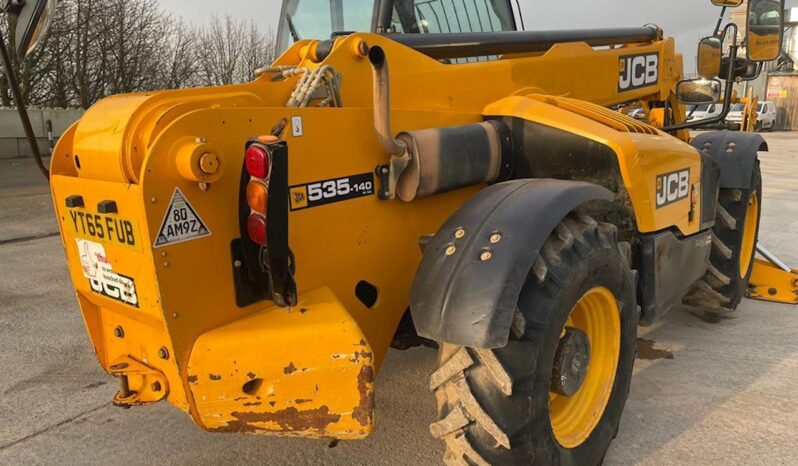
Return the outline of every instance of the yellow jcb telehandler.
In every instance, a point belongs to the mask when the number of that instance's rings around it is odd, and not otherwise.
[[[771,298],[796,301],[796,274],[754,260],[762,201],[762,180],[756,153],[768,148],[758,133],[706,132],[691,140],[688,129],[707,122],[686,122],[683,104],[714,102],[720,98],[721,53],[698,65],[704,78],[682,81],[682,58],[658,27],[543,31],[517,30],[518,14],[510,1],[376,0],[372,2],[286,0],[280,14],[278,41],[282,54],[252,82],[239,85],[114,96],[97,103],[59,140],[50,165],[50,183],[69,269],[88,333],[101,366],[122,383],[113,403],[125,407],[168,400],[208,431],[345,439],[363,439],[374,430],[375,377],[390,346],[438,345],[439,363],[429,380],[439,408],[430,433],[446,443],[445,463],[458,465],[599,464],[616,434],[632,378],[637,331],[684,302],[716,317],[736,310],[753,277],[778,290]],[[781,48],[783,1],[749,0],[748,58],[737,57],[738,44],[731,43],[729,62],[773,60]],[[36,0],[17,10],[21,56],[34,46],[53,2]],[[643,102],[654,127],[611,110],[628,102]],[[715,35],[700,44],[722,50],[720,22]],[[739,78],[734,67],[726,66],[726,84]],[[727,85],[723,116],[727,113],[731,87]]]

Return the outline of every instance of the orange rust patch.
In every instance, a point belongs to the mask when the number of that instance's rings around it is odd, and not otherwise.
[[[374,392],[373,388],[374,380],[374,369],[370,366],[363,366],[359,372],[357,381],[358,385],[358,390],[360,394],[360,401],[358,406],[354,407],[352,413],[352,417],[359,423],[364,426],[369,425],[372,420],[374,405]]]
[[[341,415],[330,413],[327,405],[316,409],[299,411],[294,406],[272,413],[238,412],[231,413],[235,420],[231,421],[225,426],[215,429],[220,432],[255,432],[269,430],[253,425],[257,423],[274,422],[284,431],[290,432],[313,431],[323,434],[329,425],[340,420]]]

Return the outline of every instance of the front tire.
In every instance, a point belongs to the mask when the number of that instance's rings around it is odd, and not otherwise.
[[[432,374],[430,387],[436,394],[439,420],[430,426],[432,434],[446,443],[445,463],[451,465],[517,465],[600,464],[616,432],[629,391],[636,348],[636,332],[639,315],[635,294],[635,277],[630,269],[628,244],[617,244],[615,226],[597,223],[589,217],[571,215],[564,220],[548,238],[526,281],[518,300],[509,341],[505,347],[496,349],[468,348],[442,342],[439,354],[439,368]],[[586,358],[574,357],[571,335],[585,335],[589,344]],[[572,383],[580,377],[577,387]]]
[[[753,266],[760,222],[762,181],[758,160],[753,168],[750,189],[724,188],[719,191],[716,219],[713,229],[712,246],[708,271],[704,278],[697,283],[684,300],[686,304],[703,309],[707,318],[713,321],[737,308],[745,293]]]

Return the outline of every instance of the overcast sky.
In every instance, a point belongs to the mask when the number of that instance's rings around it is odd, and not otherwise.
[[[710,0],[520,0],[527,29],[590,28],[624,26],[639,26],[652,22],[663,28],[666,34],[676,38],[678,48],[685,56],[686,71],[692,71],[696,45],[700,37],[710,34],[714,27],[720,9],[711,5]],[[276,23],[280,8],[280,0],[163,0],[161,5],[193,23],[202,23],[214,13],[222,15],[227,13],[240,18],[252,18],[262,23],[265,28],[273,28],[276,32]],[[307,2],[317,2],[321,5],[328,5],[327,0],[301,0]],[[788,4],[798,6],[798,0],[788,0]]]

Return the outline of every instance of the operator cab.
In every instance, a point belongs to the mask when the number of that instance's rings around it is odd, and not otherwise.
[[[467,0],[284,0],[281,11],[277,40],[277,49],[280,54],[298,40],[311,39],[324,40],[354,32],[417,34],[493,32],[518,30],[516,18],[520,19],[519,12],[513,8],[510,0],[489,0],[477,2]]]

